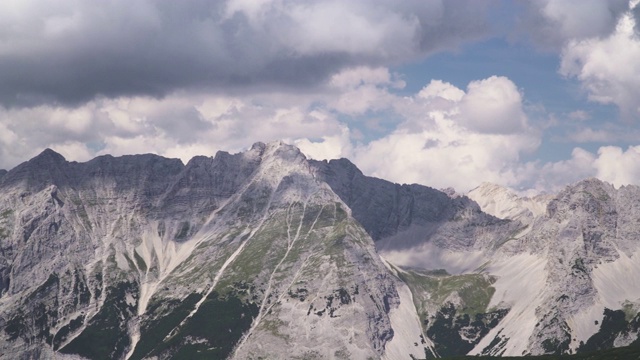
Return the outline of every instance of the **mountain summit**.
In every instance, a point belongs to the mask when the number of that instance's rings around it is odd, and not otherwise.
[[[557,196],[523,201],[499,188],[483,185],[468,197],[452,195],[421,185],[400,185],[365,176],[348,160],[310,161],[293,145],[257,143],[241,154],[218,153],[213,157],[195,156],[188,164],[154,155],[102,156],[84,163],[68,162],[50,149],[0,176],[0,353],[10,358],[136,359],[149,358],[371,358],[404,359],[469,354],[516,355],[577,352],[627,345],[637,340],[640,326],[640,278],[638,210],[639,187],[614,188],[593,178],[570,186]]]

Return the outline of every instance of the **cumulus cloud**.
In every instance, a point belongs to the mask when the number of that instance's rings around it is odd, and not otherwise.
[[[515,184],[518,180],[517,169],[521,155],[535,150],[540,142],[540,134],[529,126],[522,108],[522,99],[514,84],[505,77],[492,77],[470,83],[465,91],[443,81],[432,81],[414,96],[394,99],[392,106],[404,119],[392,133],[353,149],[353,158],[365,173],[403,183],[423,183],[438,187],[452,186],[461,191],[466,191],[483,181],[490,181],[505,184]],[[492,102],[487,109],[486,102]]]
[[[640,60],[640,38],[638,34],[636,17],[633,10],[640,10],[636,4],[635,8],[629,9],[621,15],[617,22],[614,32],[607,36],[601,37],[593,37],[580,40],[572,40],[562,49],[560,73],[565,76],[574,78],[578,80],[591,101],[606,104],[614,104],[620,109],[622,117],[627,120],[640,120]]]
[[[429,84],[420,90],[416,97],[420,98],[435,101],[442,100],[456,102],[460,101],[465,95],[465,92],[449,83],[445,82],[441,80],[431,80]]]
[[[313,141],[306,138],[298,139],[291,141],[293,143],[309,158],[320,160],[329,159],[335,159],[343,157],[350,158],[353,152],[353,148],[349,128],[345,126],[343,126],[340,134],[322,136],[318,141]]]
[[[505,77],[493,76],[487,79],[471,82],[468,86],[466,96],[463,97],[460,106],[460,120],[470,129],[484,133],[505,134],[522,132],[526,127],[527,120],[522,107],[522,98],[514,83]]]
[[[378,177],[389,179],[402,183],[420,183],[439,188],[452,187],[460,191],[467,191],[485,181],[514,186],[518,181],[517,171],[519,157],[523,151],[530,151],[538,145],[538,140],[533,136],[522,135],[516,136],[476,134],[460,129],[450,128],[445,119],[438,131],[414,133],[401,131],[370,143],[356,152],[355,160],[366,172]]]
[[[157,97],[166,96],[177,90],[199,91],[205,89],[240,94],[249,91],[270,91],[275,88],[304,89],[320,85],[341,69],[361,65],[384,65],[402,63],[443,49],[454,49],[464,42],[486,35],[489,29],[486,13],[489,0],[429,1],[324,1],[273,0],[255,1],[234,0],[222,1],[109,1],[96,6],[94,2],[84,0],[58,1],[0,1],[0,104],[7,106],[30,106],[55,103],[77,106],[101,96],[111,98],[147,95]]]
[[[540,191],[548,191],[553,192],[561,190],[565,185],[579,181],[589,177],[594,177],[612,184],[617,187],[625,185],[640,185],[640,146],[629,146],[626,151],[617,146],[601,146],[595,154],[579,147],[574,148],[569,159],[541,164],[529,164],[523,168],[523,174],[526,180],[521,183]]]
[[[524,3],[525,9],[520,20],[519,29],[522,34],[529,37],[533,42],[544,49],[559,50],[568,42],[587,38],[607,36],[615,29],[618,17],[628,9],[629,0],[583,0],[579,2],[568,0],[532,0]]]
[[[267,94],[240,96],[225,96],[207,93],[178,92],[160,99],[144,96],[95,99],[78,106],[44,105],[28,108],[0,108],[0,168],[10,168],[49,146],[70,160],[84,161],[94,156],[107,153],[115,155],[153,152],[164,156],[179,158],[186,162],[195,155],[213,155],[217,150],[242,151],[254,142],[281,139],[297,145],[312,159],[348,157],[367,174],[402,183],[420,183],[439,188],[454,186],[459,192],[468,190],[486,180],[515,188],[529,187],[551,191],[589,176],[596,176],[617,185],[640,182],[639,159],[640,147],[632,147],[625,151],[615,147],[603,147],[595,154],[577,147],[569,159],[551,163],[523,162],[523,155],[533,152],[541,145],[542,131],[531,125],[524,111],[523,98],[514,83],[506,77],[494,77],[473,81],[464,90],[442,80],[433,80],[414,94],[400,96],[394,91],[403,85],[388,69],[353,67],[334,75],[331,85],[313,93],[274,92]],[[371,141],[362,142],[352,121],[345,121],[343,117],[365,112],[374,117],[383,112],[399,119],[391,131]],[[360,111],[343,105],[344,96],[360,90],[371,86],[378,92],[374,100],[364,101]],[[493,103],[487,110],[486,102]]]
[[[640,159],[640,147],[631,147],[625,151],[618,147],[602,146],[595,154],[576,146],[568,159],[553,162],[523,161],[523,155],[536,151],[542,142],[542,130],[531,125],[524,109],[524,99],[513,82],[505,77],[494,77],[473,81],[464,90],[442,80],[433,80],[413,96],[400,97],[388,92],[389,76],[376,76],[378,90],[384,93],[384,109],[390,108],[403,119],[392,132],[366,144],[355,144],[346,135],[327,137],[314,142],[300,141],[301,147],[315,158],[349,157],[367,174],[402,183],[420,183],[439,188],[452,186],[463,193],[484,180],[520,189],[534,189],[538,191],[558,191],[566,185],[590,177],[597,177],[617,186],[640,183]],[[601,129],[583,128],[573,134],[572,142],[588,142],[631,141],[636,136],[621,127],[606,127]],[[589,117],[587,112],[574,112],[571,117],[582,121]],[[351,83],[364,84],[370,76],[362,75],[362,79]]]
[[[342,113],[350,115],[361,115],[367,112],[380,110],[390,107],[394,100],[394,96],[388,91],[388,87],[403,88],[405,84],[404,81],[394,78],[387,68],[372,68],[359,66],[355,68],[347,69],[336,74],[330,80],[329,85],[337,90],[341,94],[329,105],[334,109]]]
[[[574,148],[569,159],[541,164],[529,164],[521,175],[523,180],[522,182],[526,188],[532,188],[541,191],[555,192],[562,189],[565,185],[579,181],[586,178],[595,176],[597,172],[594,166],[595,155],[581,148]]]
[[[622,148],[615,146],[605,146],[598,149],[598,156],[594,163],[597,172],[596,176],[600,179],[611,183],[616,186],[635,184],[640,184],[640,146],[631,146],[624,152]]]

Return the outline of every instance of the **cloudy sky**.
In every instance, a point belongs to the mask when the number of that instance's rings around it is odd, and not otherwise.
[[[9,169],[49,147],[61,153],[69,160],[84,161],[101,154],[155,153],[188,161],[194,154],[214,155],[217,150],[242,151],[255,142],[281,139],[297,145],[310,157],[318,159],[348,157],[367,174],[403,183],[421,183],[438,188],[451,187],[464,192],[487,180],[521,190],[554,190],[592,175],[617,185],[640,183],[640,0],[542,0],[520,1],[467,0],[304,0],[150,1],[109,0],[101,1],[5,0],[0,3],[0,168]]]

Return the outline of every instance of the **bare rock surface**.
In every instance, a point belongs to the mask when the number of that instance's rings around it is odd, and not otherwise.
[[[571,185],[558,194],[523,199],[505,189],[486,183],[465,196],[416,184],[401,185],[363,175],[349,160],[311,161],[295,147],[279,142],[257,143],[244,153],[194,157],[187,163],[154,155],[102,156],[83,163],[69,162],[50,149],[7,172],[0,171],[0,355],[9,358],[127,359],[189,357],[230,358],[407,359],[466,354],[516,355],[579,352],[630,344],[638,338],[640,299],[640,188],[632,186],[617,188],[593,178]]]

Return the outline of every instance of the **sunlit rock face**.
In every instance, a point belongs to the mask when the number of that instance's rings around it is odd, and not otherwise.
[[[152,358],[283,358],[408,359],[479,353],[509,355],[576,352],[626,345],[636,340],[639,326],[640,266],[637,253],[640,194],[637,187],[615,188],[592,178],[571,186],[559,194],[531,203],[488,185],[467,197],[418,185],[401,185],[365,176],[349,160],[310,161],[293,145],[257,143],[244,153],[194,157],[188,164],[154,155],[103,156],[84,163],[69,162],[51,149],[7,172],[0,171],[0,353],[9,358],[131,359]]]
[[[428,343],[421,340],[422,330],[406,286],[392,274],[376,252],[373,241],[327,184],[316,179],[306,158],[295,148],[281,143],[257,144],[247,151],[236,155],[220,152],[214,158],[196,157],[184,166],[180,161],[152,155],[97,158],[86,163],[71,163],[50,150],[8,172],[1,180],[1,229],[0,294],[1,353],[16,357],[78,356],[89,358],[187,357],[191,356],[249,358],[260,355],[309,357],[378,358],[393,354],[424,356]]]

